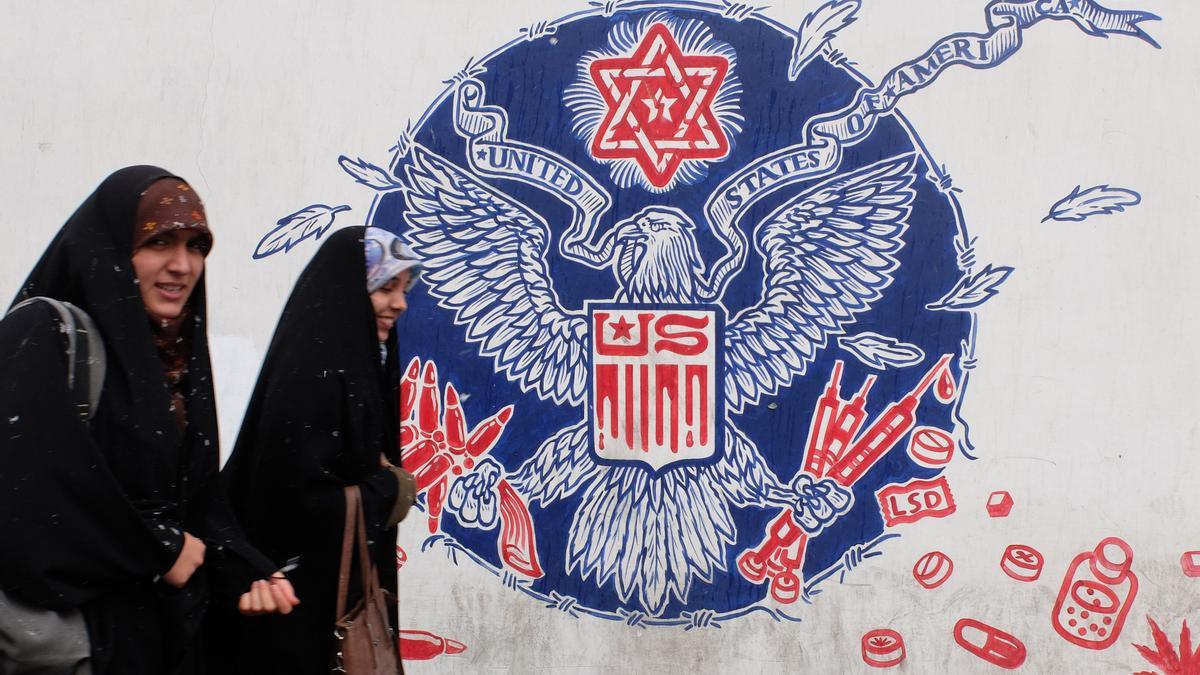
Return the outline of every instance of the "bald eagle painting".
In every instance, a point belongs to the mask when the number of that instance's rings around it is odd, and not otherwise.
[[[672,601],[685,603],[694,584],[712,582],[715,574],[728,570],[737,530],[732,513],[740,508],[789,508],[810,537],[852,507],[853,493],[830,479],[799,472],[792,478],[779,478],[732,416],[791,385],[833,338],[873,305],[892,282],[914,196],[914,157],[906,153],[828,178],[783,202],[749,231],[763,265],[761,298],[727,318],[719,296],[725,286],[702,257],[694,220],[671,205],[648,206],[614,224],[593,244],[586,265],[613,273],[615,294],[599,299],[609,316],[649,317],[642,322],[606,324],[596,307],[566,308],[555,291],[548,261],[566,224],[549,225],[538,213],[464,169],[416,145],[403,166],[406,236],[425,263],[427,290],[441,308],[450,311],[480,355],[492,361],[496,373],[551,405],[578,407],[580,420],[548,435],[506,479],[534,506],[548,507],[569,499],[576,502],[563,542],[566,571],[601,587],[610,584],[620,601],[660,615]],[[592,370],[600,344],[637,342],[667,311],[684,323],[720,314],[720,320],[691,331],[692,343],[671,332],[678,344],[693,346],[711,338],[720,357],[712,371],[712,392],[696,411],[717,420],[707,446],[690,437],[688,459],[646,449],[662,437],[662,425],[650,434],[645,417],[625,430],[633,443],[601,448],[607,434]],[[639,445],[634,432],[643,437],[639,456],[622,462],[620,453]]]

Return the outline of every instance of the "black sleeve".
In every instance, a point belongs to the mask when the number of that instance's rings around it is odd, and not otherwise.
[[[86,426],[72,406],[73,397],[66,383],[66,355],[55,313],[49,306],[38,303],[19,310],[0,321],[0,543],[0,582],[4,590],[32,603],[55,609],[74,607],[111,588],[164,573],[174,562],[176,536],[165,525],[163,531],[152,528],[126,497]]]
[[[374,468],[364,471],[350,459],[379,455],[378,441],[358,437],[355,430],[365,427],[355,417],[364,414],[355,400],[345,395],[346,389],[336,374],[330,374],[314,386],[300,389],[307,394],[297,398],[292,391],[288,406],[275,406],[276,413],[264,430],[263,441],[272,445],[264,464],[257,467],[256,473],[260,481],[273,477],[287,496],[279,500],[282,504],[295,504],[299,507],[287,516],[297,536],[310,536],[314,532],[322,532],[321,540],[340,538],[344,523],[344,487],[356,484],[360,486],[369,539],[376,540],[387,530],[386,522],[397,500],[398,483],[391,471],[372,462]]]
[[[198,499],[206,515],[204,523],[197,535],[206,543],[205,567],[208,574],[212,602],[232,608],[241,594],[247,592],[253,581],[269,577],[281,567],[249,543],[248,539],[231,507],[227,494],[224,475],[220,475],[210,481],[210,485]]]

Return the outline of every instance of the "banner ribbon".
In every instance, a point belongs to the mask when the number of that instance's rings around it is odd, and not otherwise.
[[[1070,20],[1088,34],[1103,37],[1115,34],[1135,36],[1157,47],[1157,43],[1138,26],[1140,22],[1159,18],[1149,12],[1106,9],[1092,0],[996,0],[986,7],[988,33],[957,33],[944,37],[919,57],[896,66],[876,86],[860,89],[852,102],[840,110],[810,119],[805,126],[805,141],[758,158],[723,181],[705,202],[704,213],[712,232],[725,246],[727,253],[712,266],[702,291],[705,301],[719,300],[732,276],[745,263],[746,238],[736,225],[754,203],[782,188],[827,175],[839,169],[844,149],[867,139],[880,117],[891,114],[900,99],[932,84],[949,66],[962,65],[977,69],[994,68],[1021,48],[1023,31],[1044,20]],[[483,83],[470,78],[459,84],[454,96],[454,122],[457,133],[468,141],[467,159],[472,169],[482,176],[515,180],[547,191],[572,208],[572,221],[559,244],[563,256],[597,268],[608,264],[611,251],[611,231],[593,243],[599,220],[611,208],[611,197],[589,174],[562,156],[546,149],[507,138],[508,114],[499,106],[484,104],[485,91]]]

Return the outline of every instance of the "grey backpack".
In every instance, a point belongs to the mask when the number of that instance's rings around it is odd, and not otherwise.
[[[9,313],[37,302],[46,303],[55,309],[59,316],[60,328],[66,339],[67,371],[67,387],[73,394],[77,412],[84,421],[90,421],[96,412],[106,373],[106,355],[101,335],[89,315],[73,304],[47,297],[38,296],[27,299],[13,307]]]
[[[30,606],[16,600],[0,590],[0,673],[8,674],[63,673],[86,675],[91,673],[90,656],[90,643],[85,621],[79,609],[61,612]],[[101,335],[86,312],[69,303],[41,296],[27,299],[12,308],[11,312],[36,302],[44,302],[56,310],[64,337],[67,360],[67,387],[73,393],[74,405],[82,421],[87,424],[95,415],[106,374],[106,355]]]

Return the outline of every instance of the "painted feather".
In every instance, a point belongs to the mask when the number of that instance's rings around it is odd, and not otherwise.
[[[332,226],[337,213],[350,210],[349,205],[329,206],[322,204],[315,204],[277,220],[277,225],[260,240],[253,255],[253,259],[261,259],[281,251],[285,253],[302,241],[309,238],[318,239]]]
[[[355,160],[343,155],[338,160],[341,167],[359,183],[380,191],[387,191],[401,188],[402,186],[392,175],[382,168],[359,158]]]
[[[1094,36],[1107,38],[1111,34],[1122,34],[1138,38],[1161,50],[1161,45],[1137,24],[1146,21],[1156,21],[1162,18],[1152,13],[1138,10],[1112,10],[1092,2],[1085,2],[1068,9],[1071,19],[1085,32]]]
[[[925,305],[928,310],[959,311],[978,307],[997,293],[999,287],[1009,276],[1013,272],[1013,268],[1004,266],[998,267],[987,265],[984,269],[975,274],[964,274],[951,290],[938,301]]]
[[[860,0],[829,0],[804,18],[794,38],[795,43],[789,67],[789,80],[795,81],[803,69],[824,47],[838,32],[855,21],[860,5]]]
[[[1098,185],[1083,191],[1078,184],[1068,195],[1054,204],[1047,215],[1041,222],[1049,220],[1064,221],[1082,221],[1091,216],[1122,212],[1128,207],[1141,203],[1141,195],[1135,191],[1123,188],[1114,188],[1107,185]]]
[[[852,336],[845,336],[838,338],[838,343],[841,348],[854,356],[864,364],[881,371],[887,367],[906,367],[919,362],[925,358],[924,352],[915,345],[901,342],[894,338],[871,332],[867,332]]]

